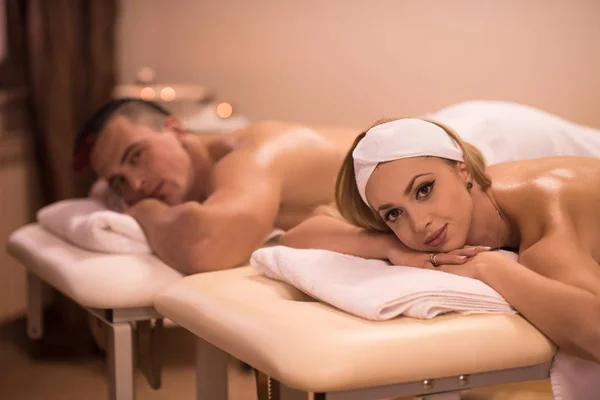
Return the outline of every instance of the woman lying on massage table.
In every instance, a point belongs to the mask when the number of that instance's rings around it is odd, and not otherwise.
[[[341,221],[322,217],[307,221],[289,232],[283,239],[283,244],[293,247],[318,247],[367,258],[389,259],[394,264],[433,268],[483,281],[497,291],[528,320],[564,350],[600,363],[600,160],[586,157],[558,157],[498,164],[487,168],[479,150],[464,141],[451,129],[438,123],[417,119],[401,119],[378,124],[357,137],[341,168],[336,187],[337,205],[343,217],[355,226],[351,228]],[[485,246],[494,249],[511,249],[519,254],[518,263],[496,252],[482,252],[480,247],[470,254],[465,246]],[[460,265],[444,265],[444,255],[453,251],[467,256]]]

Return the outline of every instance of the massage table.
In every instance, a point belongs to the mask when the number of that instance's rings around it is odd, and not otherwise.
[[[110,327],[107,352],[109,372],[109,396],[111,400],[132,400],[134,396],[134,354],[138,354],[139,366],[153,388],[160,387],[160,362],[157,349],[159,344],[158,335],[164,319],[153,308],[153,300],[156,293],[170,284],[181,279],[182,275],[151,254],[133,255],[106,254],[87,251],[72,245],[44,229],[38,224],[30,224],[19,229],[12,234],[7,245],[7,251],[28,269],[28,281],[27,332],[32,339],[40,339],[43,334],[43,294],[45,285],[50,285],[70,298]],[[138,351],[134,351],[135,343]]]
[[[228,354],[279,381],[281,400],[312,399],[345,400],[378,399],[402,396],[417,396],[427,399],[459,399],[461,391],[482,386],[548,378],[556,348],[546,337],[519,315],[482,314],[465,316],[446,315],[429,320],[421,320],[402,317],[383,322],[370,321],[356,317],[309,297],[288,284],[259,275],[251,266],[236,269],[195,275],[178,280],[155,296],[154,306],[158,312],[197,336],[197,399],[238,399],[243,392],[228,373],[226,365]]]
[[[545,337],[519,316],[493,315],[439,317],[429,321],[401,318],[385,322],[373,322],[355,317],[312,299],[289,285],[262,276],[249,267],[184,277],[152,255],[118,255],[90,252],[74,246],[52,234],[36,223],[21,228],[11,235],[7,246],[9,253],[28,268],[28,335],[34,339],[42,337],[42,294],[45,285],[50,285],[72,299],[110,327],[108,354],[110,400],[129,400],[134,398],[134,338],[138,341],[141,368],[153,388],[160,387],[160,366],[156,350],[156,334],[166,317],[197,335],[197,399],[252,399],[256,392],[254,376],[230,363],[234,357],[283,383],[281,390],[283,398],[306,398],[308,392],[316,393],[315,398],[344,399],[376,398],[405,395],[450,396],[455,391],[499,383],[547,378],[555,348]]]

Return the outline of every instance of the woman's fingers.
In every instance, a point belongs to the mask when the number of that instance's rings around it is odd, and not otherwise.
[[[430,257],[429,263],[433,268],[433,261],[439,265],[460,265],[465,263],[472,257],[482,252],[489,251],[491,247],[483,246],[470,246],[460,249],[454,250],[448,253],[437,253],[434,257]]]
[[[433,261],[439,265],[459,265],[464,263],[468,260],[468,256],[464,255],[447,253],[438,253],[429,261],[433,267]]]
[[[488,251],[492,248],[485,246],[469,246],[461,249],[457,249],[450,252],[447,254],[460,255],[471,257],[482,252]]]

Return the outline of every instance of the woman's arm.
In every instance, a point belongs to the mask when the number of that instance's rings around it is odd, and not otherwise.
[[[527,319],[561,348],[585,358],[600,362],[600,275],[592,272],[600,268],[594,260],[577,246],[566,241],[546,238],[535,244],[522,253],[518,262],[497,253],[488,253],[479,255],[466,265],[459,267],[443,267],[442,270],[479,279],[496,290]],[[547,271],[560,280],[552,279],[534,271]],[[559,272],[570,270],[574,272]]]
[[[281,245],[297,248],[312,248],[328,250],[370,259],[387,259],[392,248],[399,242],[396,237],[392,235],[366,231],[337,218],[323,215],[318,215],[308,219],[287,232],[281,239]]]
[[[363,258],[388,260],[396,265],[400,265],[420,267],[432,267],[429,254],[412,250],[403,245],[394,235],[367,231],[338,218],[324,215],[317,215],[306,220],[287,232],[281,239],[281,244],[289,247],[323,249],[351,255]],[[438,254],[435,261],[439,264],[464,264],[469,258],[486,249],[471,247],[454,251],[447,254]]]

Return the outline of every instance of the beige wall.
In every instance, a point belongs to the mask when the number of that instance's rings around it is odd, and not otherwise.
[[[122,81],[131,81],[138,66],[147,65],[155,68],[161,81],[199,83],[216,89],[221,97],[229,100],[251,119],[274,118],[314,123],[326,123],[363,126],[381,117],[414,115],[462,100],[479,98],[512,100],[536,106],[580,122],[600,127],[600,0],[323,0],[123,0],[119,30],[120,76]]]

